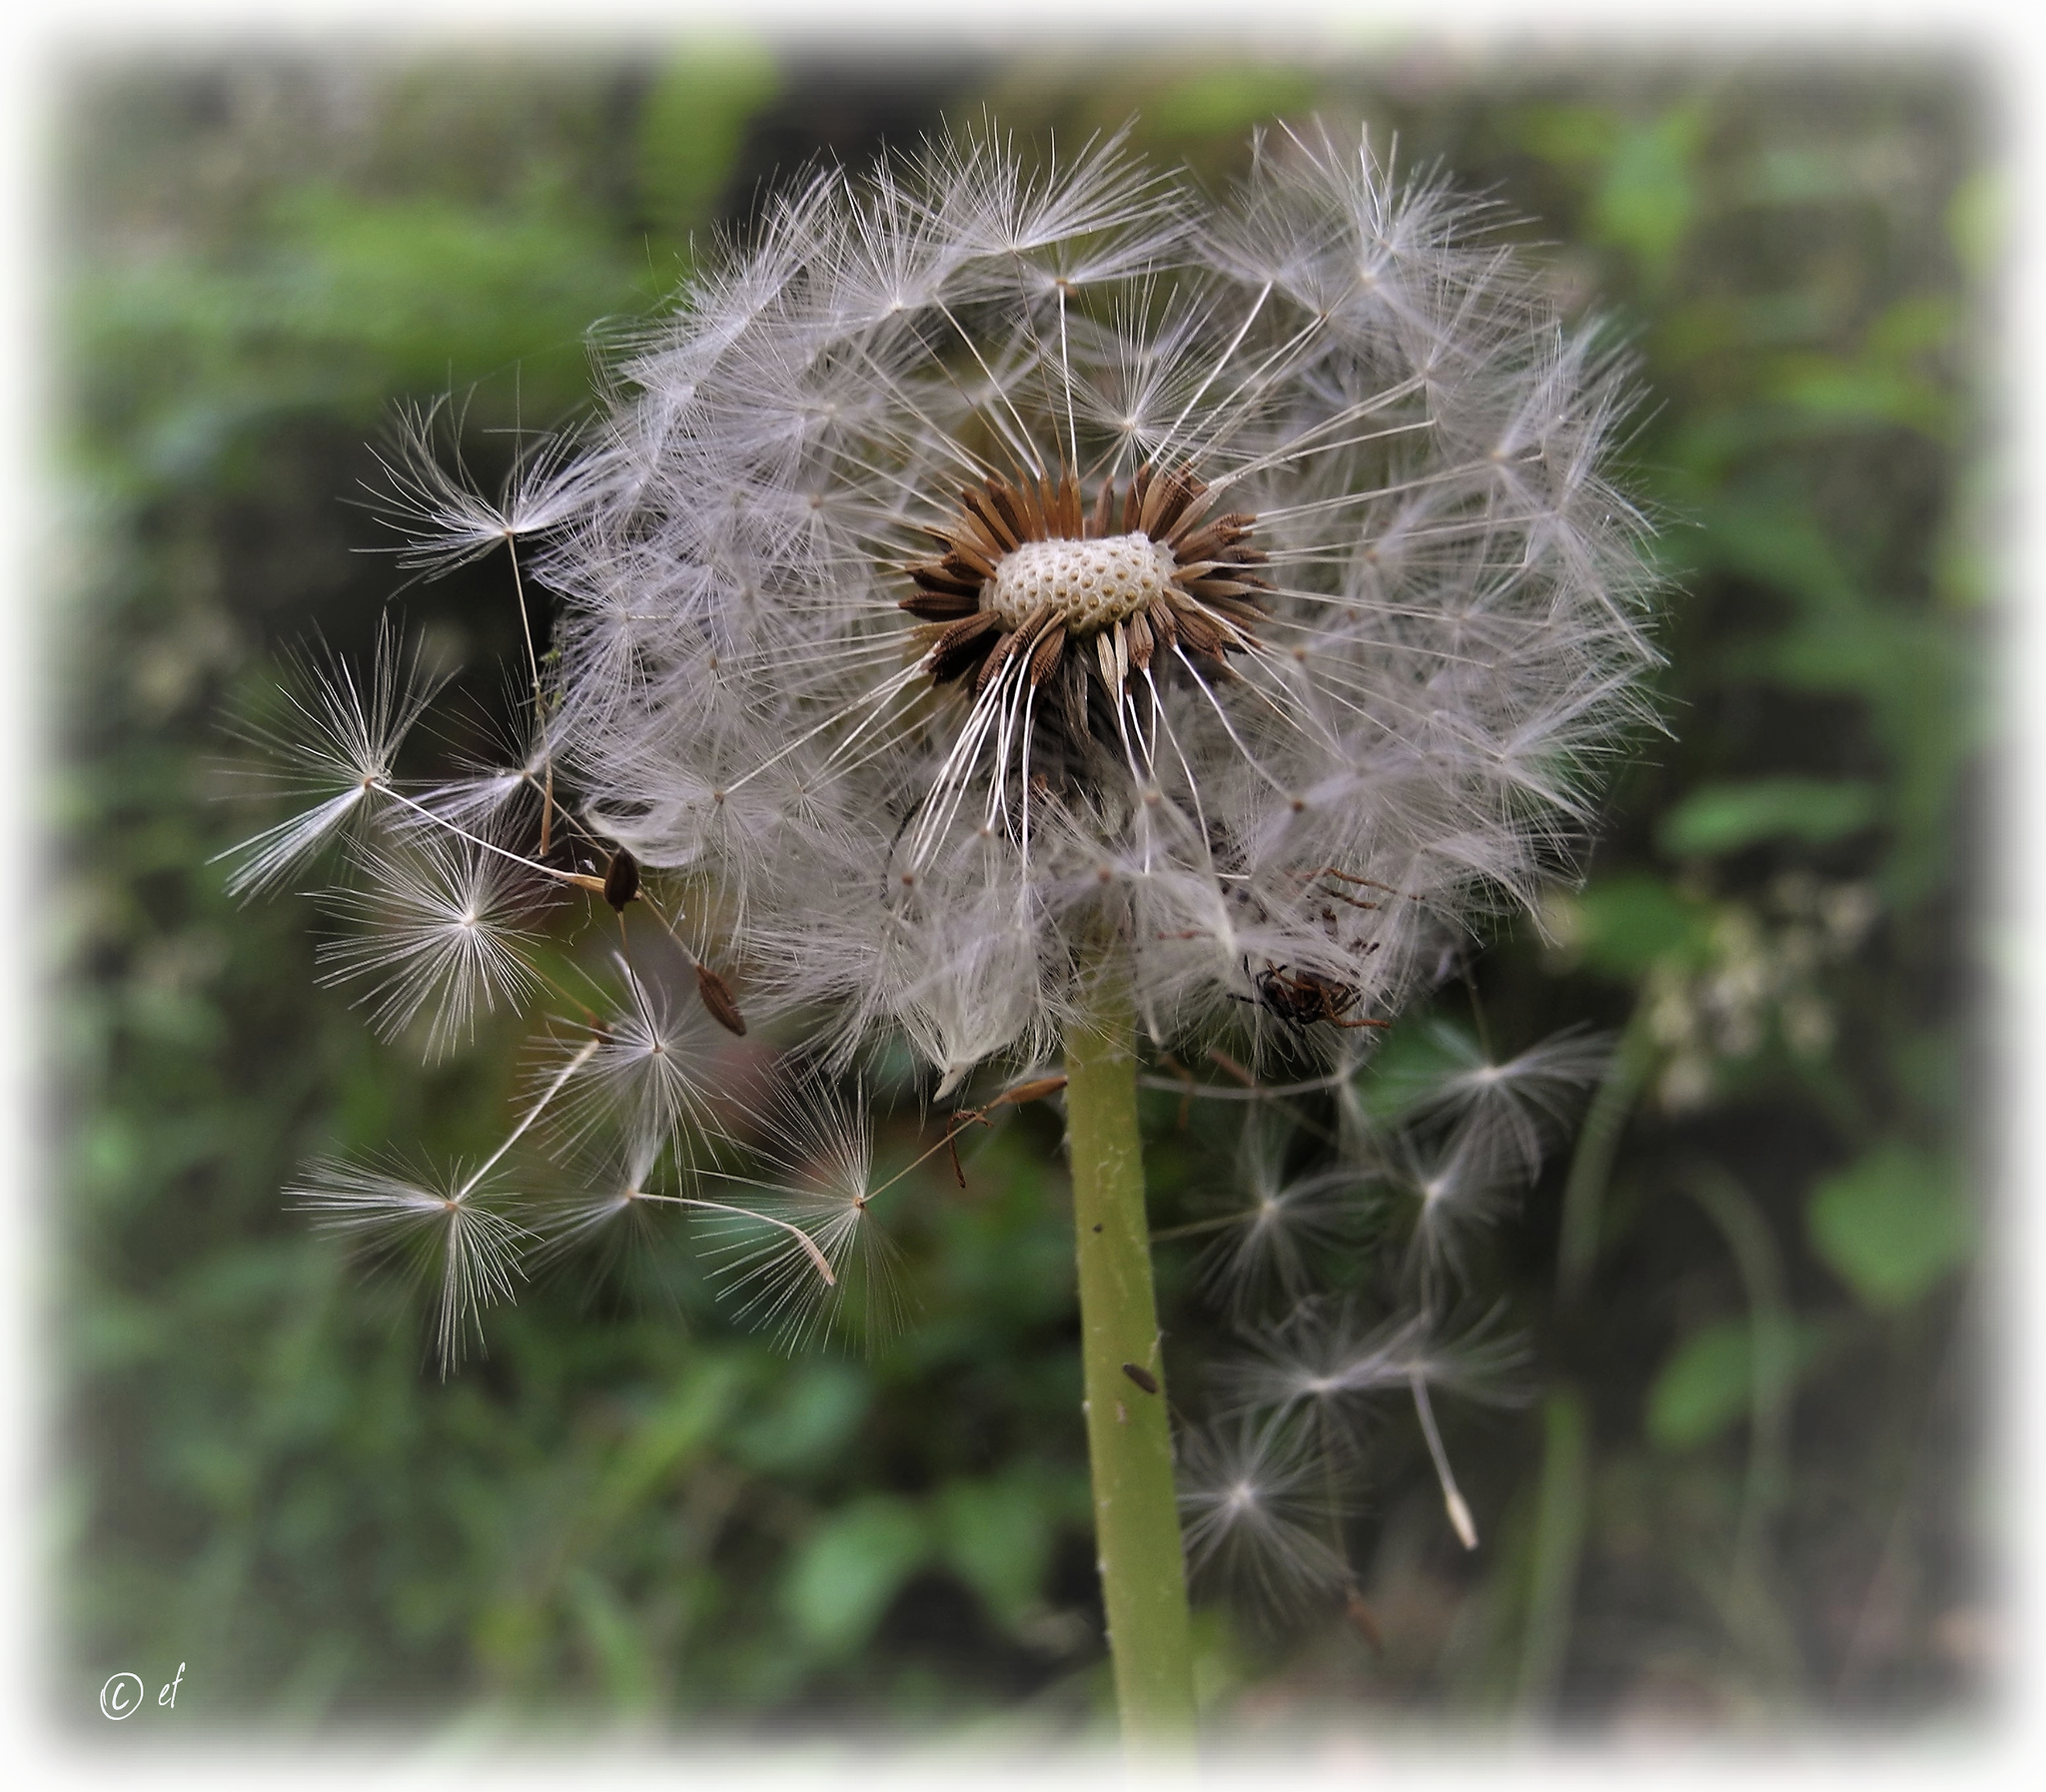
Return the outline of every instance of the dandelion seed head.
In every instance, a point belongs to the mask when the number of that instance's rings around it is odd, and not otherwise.
[[[814,1071],[793,1071],[759,1120],[764,1170],[757,1174],[712,1173],[702,1178],[702,1198],[690,1200],[722,1261],[714,1274],[742,1320],[770,1332],[789,1350],[835,1336],[849,1336],[871,1349],[900,1324],[903,1312],[896,1253],[875,1212],[871,1130],[864,1101],[843,1098]]]
[[[951,1088],[987,1057],[1036,1055],[1074,1009],[1076,969],[1105,926],[1128,944],[1146,1024],[1160,1037],[1236,1023],[1262,972],[1289,966],[1344,993],[1342,1006],[1273,1023],[1316,1043],[1402,1001],[1474,915],[1534,900],[1570,855],[1601,752],[1639,714],[1633,679],[1646,663],[1644,523],[1607,480],[1626,372],[1595,334],[1567,329],[1494,233],[1494,215],[1429,181],[1395,180],[1364,145],[1310,132],[1264,138],[1242,188],[1213,201],[1110,141],[1041,166],[995,133],[945,138],[860,180],[825,172],[776,202],[753,244],[708,254],[672,317],[629,342],[598,423],[533,462],[531,572],[561,596],[560,703],[548,737],[598,822],[649,867],[687,868],[715,882],[782,1000],[835,1014],[841,1055],[878,1032],[905,1034]],[[507,504],[472,512],[423,484],[457,554],[511,524]]]
[[[1248,1333],[1249,1350],[1224,1362],[1216,1378],[1220,1411],[1240,1416],[1318,1412],[1347,1421],[1332,1433],[1343,1440],[1387,1397],[1408,1398],[1417,1376],[1423,1384],[1488,1404],[1514,1404],[1524,1395],[1522,1372],[1529,1358],[1525,1341],[1502,1329],[1498,1312],[1456,1315],[1425,1307],[1371,1320],[1353,1302],[1312,1299],[1301,1302],[1283,1320]]]
[[[481,1313],[487,1306],[511,1301],[523,1274],[519,1259],[529,1235],[496,1206],[500,1195],[484,1176],[455,1167],[437,1173],[398,1163],[355,1164],[331,1160],[314,1164],[285,1194],[290,1204],[314,1216],[315,1228],[337,1236],[365,1258],[397,1264],[431,1294],[435,1350],[444,1376],[481,1338]]]
[[[1216,1233],[1195,1266],[1199,1283],[1224,1299],[1231,1314],[1240,1321],[1256,1318],[1272,1303],[1295,1303],[1309,1291],[1317,1258],[1342,1242],[1355,1214],[1358,1178],[1340,1166],[1287,1180],[1284,1175],[1285,1133],[1279,1128],[1254,1119],[1245,1126],[1237,1179],[1248,1199],[1237,1211],[1207,1223]]]
[[[568,1076],[560,1092],[555,1132],[565,1146],[575,1147],[600,1134],[631,1141],[628,1164],[661,1141],[672,1142],[681,1161],[690,1161],[696,1139],[722,1133],[713,1102],[725,1036],[697,1002],[636,971],[622,957],[614,961],[620,994],[608,1003],[596,1028],[565,1029],[541,1057],[535,1074],[542,1085],[566,1067]]]
[[[403,424],[386,467],[404,564],[444,569],[506,547],[525,644],[518,733],[495,763],[426,788],[401,786],[395,759],[424,683],[387,646],[361,686],[338,667],[292,696],[295,815],[244,843],[238,892],[280,880],[339,838],[363,884],[336,905],[354,925],[323,954],[328,980],[360,987],[382,1030],[424,1023],[430,1051],[540,987],[523,923],[549,893],[601,893],[624,935],[585,1008],[546,1047],[519,1120],[480,1171],[321,1168],[296,1193],[324,1224],[437,1282],[437,1342],[445,1365],[523,1256],[630,1240],[682,1213],[707,1233],[722,1295],[790,1347],[831,1335],[872,1344],[901,1317],[865,1098],[836,1087],[863,1052],[905,1041],[948,1099],[990,1060],[1042,1065],[1088,1007],[1105,960],[1158,1043],[1321,1060],[1295,1090],[1333,1092],[1343,1133],[1333,1160],[1256,1114],[1245,1129],[1241,1200],[1184,1230],[1204,1238],[1195,1279],[1254,1342],[1219,1379],[1219,1421],[1183,1449],[1185,1537],[1195,1567],[1295,1610],[1347,1582],[1335,1484],[1354,1467],[1353,1420],[1397,1392],[1416,1407],[1459,1535],[1476,1535],[1428,1406],[1431,1385],[1485,1395],[1512,1353],[1443,1318],[1467,1278],[1468,1240],[1536,1170],[1596,1073],[1597,1049],[1579,1037],[1500,1059],[1463,1032],[1431,1032],[1421,1072],[1369,1098],[1352,1075],[1483,918],[1532,904],[1572,864],[1593,793],[1625,732],[1648,718],[1646,523],[1609,477],[1628,399],[1626,367],[1599,332],[1567,325],[1499,237],[1493,210],[1436,181],[1394,177],[1365,142],[1284,130],[1259,138],[1247,180],[1220,198],[1145,167],[1118,138],[1042,163],[992,133],[943,138],[862,178],[824,170],[772,203],[752,242],[712,248],[669,315],[618,340],[594,422],[570,435],[525,441],[494,498],[444,453],[442,412]],[[1411,1312],[1370,1324],[1316,1294],[1373,1220],[1408,1226]],[[747,1015],[825,1017],[789,1078],[741,1123],[715,1094]],[[586,1186],[511,1221],[492,1178],[528,1131]],[[1727,964],[1695,1000],[1695,1032],[1763,999]],[[665,983],[642,943],[650,913],[686,963]],[[527,591],[545,587],[558,620],[540,653]]]
[[[227,883],[229,895],[242,900],[273,888],[302,869],[334,842],[362,838],[366,817],[381,807],[377,798],[393,779],[400,747],[437,692],[440,681],[425,676],[416,655],[406,653],[389,621],[380,628],[372,668],[366,677],[338,656],[318,649],[289,658],[272,716],[242,728],[243,737],[263,755],[261,769],[237,767],[238,772],[298,805],[294,813],[216,856],[233,864]]]
[[[517,864],[454,835],[416,833],[396,847],[363,849],[364,884],[329,896],[330,907],[354,924],[357,931],[322,945],[323,983],[368,983],[373,1023],[386,1038],[403,1033],[424,1015],[429,1021],[423,1046],[430,1059],[473,1038],[480,1015],[516,1005],[538,984],[525,953],[535,936],[528,923],[547,902],[549,893]]]
[[[406,541],[398,552],[399,564],[445,572],[522,537],[543,534],[585,508],[610,471],[605,457],[579,455],[572,441],[540,438],[520,445],[499,497],[491,499],[476,488],[461,460],[461,418],[445,400],[400,411],[393,420],[388,450],[378,455],[385,480],[371,491],[371,505]]]
[[[1332,1506],[1327,1466],[1304,1429],[1281,1418],[1228,1423],[1187,1432],[1181,1438],[1177,1479],[1187,1559],[1197,1581],[1224,1582],[1276,1617],[1294,1614],[1348,1582],[1350,1570],[1330,1537],[1340,1511]]]
[[[670,1138],[660,1133],[629,1130],[607,1134],[599,1146],[593,1141],[570,1155],[566,1184],[534,1202],[521,1218],[535,1240],[534,1263],[551,1263],[574,1254],[593,1255],[608,1268],[617,1268],[631,1255],[652,1253],[663,1233],[659,1222],[671,1212],[671,1204],[657,1180],[670,1148]]]

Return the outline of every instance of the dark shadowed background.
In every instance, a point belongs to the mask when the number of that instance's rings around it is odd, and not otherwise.
[[[1534,1398],[1512,1412],[1446,1412],[1450,1447],[1488,1541],[1468,1556],[1449,1532],[1418,1435],[1389,1421],[1349,1535],[1382,1649],[1340,1610],[1280,1632],[1204,1607],[1203,1696],[1237,1730],[1549,1715],[1574,1726],[1695,1730],[1814,1718],[1890,1724],[1975,1710],[2000,1648],[1982,1447],[1985,1321],[1973,1266],[1994,1225],[1982,1172],[1979,889],[1990,524],[1981,397],[2000,220],[1989,83],[1961,59],[1472,62],[1433,48],[1296,67],[1241,56],[901,61],[686,45],[608,56],[108,55],[65,68],[56,161],[64,570],[54,812],[64,851],[48,1081],[60,1123],[59,1716],[84,1727],[110,1672],[166,1681],[181,1660],[186,1724],[582,1722],[754,1735],[849,1722],[1072,1734],[1104,1720],[1109,1694],[1091,1556],[1067,1200],[1056,1113],[1028,1110],[980,1148],[963,1194],[939,1160],[918,1176],[903,1239],[916,1322],[876,1356],[785,1355],[726,1320],[683,1253],[540,1285],[488,1322],[489,1355],[440,1380],[407,1290],[360,1277],[278,1195],[305,1158],[405,1141],[472,1154],[493,1138],[520,1061],[511,1032],[425,1072],[316,981],[314,917],[296,897],[237,909],[209,859],[262,819],[234,800],[224,722],[300,641],[365,651],[401,575],[359,495],[394,402],[467,394],[471,461],[490,483],[513,427],[558,423],[587,401],[590,326],[654,314],[712,226],[743,232],[763,190],[820,153],[854,165],[953,116],[1071,142],[1134,118],[1138,147],[1226,182],[1260,122],[1320,113],[1504,199],[1565,306],[1613,312],[1634,340],[1648,397],[1627,459],[1662,520],[1666,734],[1617,768],[1588,884],[1477,963],[1491,1026],[1522,1041],[1581,1020],[1618,1041],[1583,1126],[1484,1266],[1534,1352]],[[402,595],[404,617],[489,716],[517,620],[488,565]],[[1158,1212],[1200,1178],[1206,1124],[1163,1095],[1147,1113]],[[1162,1256],[1168,1328],[1186,1264]],[[149,1708],[119,1738],[164,1736]]]

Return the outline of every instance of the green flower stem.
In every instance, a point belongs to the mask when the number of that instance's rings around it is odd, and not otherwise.
[[[1558,1298],[1566,1305],[1575,1303],[1586,1291],[1598,1255],[1603,1197],[1624,1128],[1653,1066],[1654,1052],[1648,1025],[1648,1002],[1642,996],[1619,1040],[1579,1130],[1563,1193],[1557,1269]]]
[[[1195,1722],[1187,1592],[1151,1266],[1136,1092],[1135,1029],[1127,985],[1110,971],[1094,986],[1088,1018],[1067,1038],[1067,1107],[1083,1337],[1086,1405],[1098,1550],[1120,1713],[1126,1742],[1190,1742]]]

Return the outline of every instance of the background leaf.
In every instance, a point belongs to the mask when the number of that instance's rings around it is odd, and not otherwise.
[[[1850,1167],[1820,1182],[1812,1192],[1805,1219],[1815,1251],[1867,1306],[1878,1311],[1902,1310],[1925,1297],[1973,1254],[1977,1229],[1954,1164],[1895,1142],[1876,1148]]]
[[[1821,846],[1860,831],[1877,818],[1880,793],[1876,785],[1858,781],[1825,782],[1798,778],[1770,778],[1738,784],[1704,785],[1692,791],[1661,818],[1656,831],[1657,847],[1669,857],[1706,856],[1736,852],[1768,839],[1786,837]]]
[[[1685,1337],[1658,1370],[1649,1390],[1644,1423],[1648,1440],[1664,1450],[1686,1450],[1707,1443],[1750,1412],[1754,1396],[1753,1329],[1745,1316],[1710,1323]],[[1809,1328],[1793,1339],[1789,1361],[1778,1366],[1786,1386],[1817,1349],[1824,1335]]]
[[[865,1641],[891,1598],[928,1555],[934,1542],[919,1514],[903,1501],[875,1496],[847,1506],[814,1530],[791,1562],[784,1599],[799,1636],[828,1653],[841,1653]]]

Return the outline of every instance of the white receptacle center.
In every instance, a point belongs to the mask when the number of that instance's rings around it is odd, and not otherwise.
[[[992,610],[1006,627],[1014,628],[1045,603],[1064,619],[1069,634],[1088,634],[1145,609],[1167,592],[1177,563],[1171,549],[1141,532],[1095,539],[1055,539],[1024,542],[1001,559],[983,590],[983,607]]]

